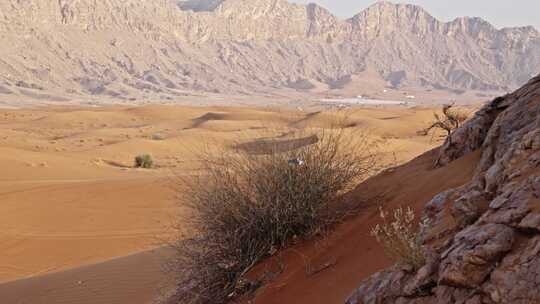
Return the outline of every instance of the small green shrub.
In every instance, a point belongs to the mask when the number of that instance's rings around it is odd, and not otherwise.
[[[143,154],[135,157],[135,167],[138,168],[143,168],[148,169],[153,167],[153,161],[152,157],[148,154]]]

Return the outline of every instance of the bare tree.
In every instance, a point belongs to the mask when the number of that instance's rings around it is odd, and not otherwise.
[[[469,116],[466,112],[459,110],[455,109],[454,104],[448,104],[443,106],[442,115],[434,112],[434,121],[430,125],[430,126],[418,132],[418,134],[425,136],[429,134],[432,130],[442,130],[446,132],[446,136],[447,138],[467,120]]]

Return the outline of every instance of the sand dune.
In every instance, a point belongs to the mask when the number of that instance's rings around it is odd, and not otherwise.
[[[357,231],[365,231],[377,221],[377,208],[380,203],[390,208],[404,204],[409,205],[417,210],[438,191],[463,184],[470,179],[478,154],[471,155],[443,169],[432,170],[435,153],[429,152],[411,163],[368,181],[351,193],[347,201],[351,204],[363,203],[358,216],[340,226],[330,240],[299,245],[285,251],[283,257],[287,270],[262,289],[251,299],[252,303],[341,303],[357,282],[368,275],[389,265],[390,261],[382,254],[380,246],[369,236]],[[135,254],[98,264],[80,267],[71,270],[0,284],[0,293],[8,303],[151,303],[171,291],[173,281],[163,270],[163,264],[172,253],[165,248]],[[274,267],[275,259],[261,264],[258,269],[270,270]],[[310,270],[319,269],[328,263],[332,265],[315,274],[310,274]],[[328,286],[332,286],[332,290],[328,291]]]
[[[168,258],[170,254],[167,250],[162,249],[139,253],[101,263],[43,276],[0,284],[0,294],[2,298],[2,303],[33,304],[121,304],[136,303],[147,304],[154,303],[155,299],[165,296],[173,281],[163,273],[162,262]]]
[[[415,134],[432,116],[433,109],[360,109],[306,113],[282,109],[159,106],[141,107],[114,107],[99,108],[54,107],[0,111],[0,165],[3,173],[0,179],[0,283],[0,293],[1,299],[11,299],[6,303],[147,303],[155,294],[150,291],[156,285],[147,280],[159,277],[156,266],[158,258],[149,253],[116,259],[161,246],[174,233],[170,228],[181,211],[171,184],[171,175],[196,173],[198,149],[205,143],[222,148],[232,147],[239,139],[248,142],[270,136],[281,137],[288,132],[315,130],[322,128],[347,127],[348,132],[369,130],[371,139],[384,143],[382,151],[387,158],[400,163],[409,160],[440,143],[435,140]],[[158,166],[150,170],[133,169],[133,157],[141,153],[150,153]],[[260,303],[266,303],[275,288],[270,286],[261,293]],[[72,284],[80,280],[92,282],[88,289]],[[301,276],[299,264],[290,268],[290,275]],[[378,258],[370,267],[385,266],[385,260]],[[347,257],[359,253],[356,246],[352,252],[342,254]],[[357,278],[362,272],[353,275],[351,268],[351,278]],[[413,204],[421,205],[424,196]],[[89,265],[113,259],[105,264]],[[149,278],[144,275],[145,271],[153,273]],[[443,184],[430,190],[439,191]],[[116,288],[112,282],[117,282],[120,287]],[[423,192],[426,197],[432,192]],[[88,279],[74,279],[80,276]]]
[[[436,154],[435,150],[427,153],[405,165],[371,179],[360,185],[348,195],[347,200],[349,204],[360,206],[359,215],[340,225],[328,240],[300,245],[285,251],[280,262],[286,265],[285,271],[272,282],[258,291],[254,297],[249,299],[253,303],[267,304],[280,303],[343,303],[361,280],[378,271],[391,265],[391,261],[385,256],[380,245],[368,234],[371,227],[378,223],[378,207],[383,206],[390,209],[402,206],[410,206],[418,213],[434,195],[447,189],[464,184],[470,180],[479,157],[479,153],[468,156],[444,168],[432,169]],[[276,268],[276,258],[259,265],[259,269],[271,270]],[[310,274],[313,270],[321,269],[320,273]],[[330,264],[328,268],[320,268]]]

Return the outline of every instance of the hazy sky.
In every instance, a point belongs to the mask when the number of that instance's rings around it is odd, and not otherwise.
[[[434,16],[444,21],[449,21],[461,16],[481,17],[498,27],[533,25],[540,30],[540,0],[405,0],[403,1],[391,1],[397,3],[406,3],[417,4],[423,7]],[[288,1],[299,3],[309,3],[314,2],[328,9],[340,17],[351,17],[363,9],[376,2],[376,0],[290,0]]]

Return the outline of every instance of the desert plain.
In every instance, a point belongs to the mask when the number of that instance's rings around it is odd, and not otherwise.
[[[151,106],[57,107],[53,106],[0,110],[0,165],[2,169],[0,180],[0,292],[26,303],[43,303],[40,299],[57,303],[69,302],[90,303],[145,303],[157,297],[172,284],[162,267],[170,254],[163,248],[175,235],[182,208],[174,178],[180,175],[188,176],[197,172],[200,150],[207,146],[228,149],[236,142],[259,139],[261,135],[284,130],[307,132],[344,128],[352,132],[361,131],[379,146],[379,151],[388,164],[399,165],[439,145],[441,141],[438,136],[422,136],[417,133],[431,121],[436,107],[354,107],[343,110],[330,108],[306,111],[284,107],[199,107],[155,105]],[[155,162],[154,169],[134,169],[134,156],[149,153]],[[46,298],[39,292],[47,292]]]

